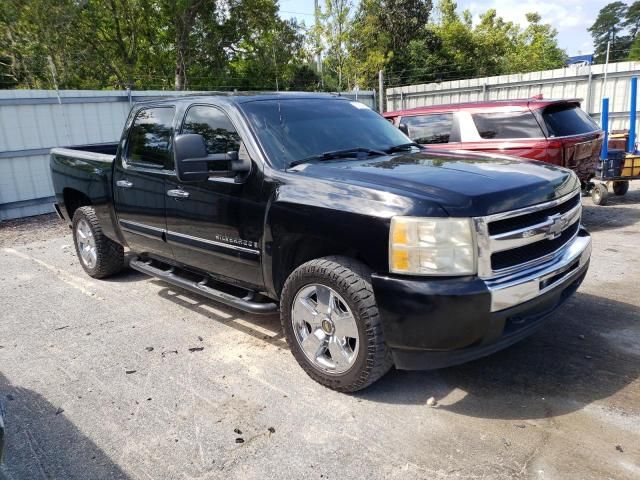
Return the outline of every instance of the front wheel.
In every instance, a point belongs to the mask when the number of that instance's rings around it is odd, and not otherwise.
[[[106,237],[102,231],[99,221],[92,207],[86,206],[77,209],[73,216],[73,233],[76,252],[82,266],[86,273],[94,278],[105,278],[120,271],[124,265],[124,248],[119,244]]]
[[[285,283],[281,297],[281,321],[287,341],[295,358],[311,378],[325,386],[341,392],[352,392],[365,388],[383,376],[392,366],[391,353],[384,341],[379,314],[370,281],[370,271],[365,265],[346,257],[334,256],[310,261],[297,268],[289,277]]]

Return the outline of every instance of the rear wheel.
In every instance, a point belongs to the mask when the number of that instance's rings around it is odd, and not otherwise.
[[[305,263],[294,271],[286,281],[281,298],[281,319],[284,332],[294,357],[311,378],[332,389],[344,392],[353,392],[366,387],[380,378],[392,367],[392,361],[390,351],[384,342],[379,314],[370,281],[370,271],[365,265],[345,257],[326,257]]]
[[[597,205],[605,205],[607,201],[608,197],[608,190],[606,185],[602,183],[596,183],[593,187],[591,191],[591,195],[593,203]]]
[[[614,181],[612,187],[614,194],[618,196],[622,196],[626,194],[629,188],[629,181]]]
[[[104,278],[119,272],[124,266],[124,248],[119,244],[111,240],[103,234],[100,224],[92,207],[85,206],[77,209],[73,217],[73,235],[77,255],[85,272],[94,278]]]

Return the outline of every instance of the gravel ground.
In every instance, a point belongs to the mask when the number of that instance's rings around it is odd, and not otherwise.
[[[259,317],[237,312],[129,270],[106,282],[87,278],[75,257],[69,230],[49,216],[0,225],[0,396],[8,410],[8,448],[4,473],[9,480],[66,479],[363,479],[517,478],[538,479],[640,479],[640,188],[634,187],[625,198],[614,198],[608,207],[596,207],[585,197],[584,221],[594,236],[594,251],[590,272],[578,293],[550,319],[547,328],[509,349],[462,366],[431,372],[393,372],[369,389],[354,395],[337,394],[311,381],[295,363],[281,335],[277,316]],[[433,408],[426,404],[431,396],[439,402]]]

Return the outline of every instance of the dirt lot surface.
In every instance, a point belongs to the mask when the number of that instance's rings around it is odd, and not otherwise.
[[[608,207],[596,207],[586,197],[584,221],[593,234],[594,250],[590,273],[578,293],[550,319],[544,330],[507,350],[462,366],[431,372],[393,372],[372,387],[355,395],[339,394],[317,385],[302,372],[287,349],[276,316],[256,317],[234,311],[131,271],[104,282],[86,277],[76,259],[69,230],[46,217],[0,225],[0,396],[8,410],[8,448],[4,470],[7,479],[379,479],[504,479],[640,479],[640,188],[634,187],[625,198],[614,198]],[[436,407],[426,406],[431,396],[439,401]]]

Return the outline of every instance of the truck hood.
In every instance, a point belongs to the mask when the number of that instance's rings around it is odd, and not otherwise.
[[[482,216],[521,208],[561,197],[579,188],[579,180],[569,170],[544,163],[505,156],[493,156],[468,152],[439,152],[424,150],[420,152],[370,158],[366,160],[345,160],[320,162],[300,165],[295,170],[309,176],[334,182],[340,182],[422,198],[437,203],[451,216]]]

